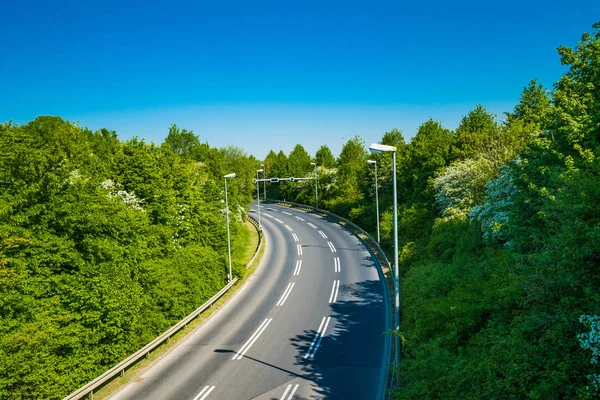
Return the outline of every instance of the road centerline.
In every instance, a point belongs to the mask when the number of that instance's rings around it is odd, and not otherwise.
[[[263,322],[259,327],[242,347],[232,358],[232,360],[238,360],[242,359],[245,354],[258,338],[264,331],[272,321],[272,318],[266,318]]]

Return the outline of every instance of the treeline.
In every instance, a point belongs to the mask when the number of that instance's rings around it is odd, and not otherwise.
[[[423,123],[408,144],[397,129],[384,134],[379,143],[397,146],[400,259],[402,294],[401,326],[402,358],[395,398],[482,399],[528,398],[536,399],[595,398],[600,394],[600,139],[600,23],[573,48],[561,47],[557,50],[567,71],[550,91],[534,80],[524,88],[518,105],[502,120],[481,105],[466,114],[454,132],[433,119]],[[314,176],[312,161],[318,165],[320,206],[344,216],[376,234],[374,168],[366,162],[369,157],[378,163],[382,244],[392,252],[392,200],[391,155],[369,155],[363,141],[357,137],[347,141],[337,159],[325,145],[311,158],[299,144],[290,154],[270,152],[265,161],[268,176]],[[315,205],[314,180],[269,185],[268,196]]]
[[[104,129],[93,132],[56,117],[40,117],[24,125],[0,124],[0,399],[60,398],[97,376],[150,341],[221,289],[227,283],[227,251],[223,175],[235,171],[238,177],[228,182],[233,243],[246,237],[242,225],[254,186],[252,180],[257,161],[237,148],[216,149],[202,142],[191,132],[172,126],[163,144],[157,145],[136,139],[120,141],[115,132]],[[239,275],[244,268],[239,262],[234,262],[234,275]]]

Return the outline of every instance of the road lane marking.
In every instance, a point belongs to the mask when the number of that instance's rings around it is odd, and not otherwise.
[[[299,240],[298,236],[294,233],[292,235],[294,239],[294,241],[298,242]]]
[[[324,232],[320,230],[318,231],[320,235],[324,238],[328,238]]]
[[[271,214],[265,213],[262,214],[270,218],[274,218]]]
[[[215,388],[215,386],[205,386],[202,390],[193,400],[204,400]]]
[[[316,228],[318,227],[313,224],[309,222],[310,223],[307,223],[309,226],[315,229],[318,229]]]
[[[280,223],[283,224],[285,223],[281,220],[277,218],[275,218],[275,222],[276,221]]]
[[[331,293],[329,300],[329,303],[334,303],[338,300],[337,299],[339,288],[340,280],[334,280]]]
[[[267,318],[263,322],[259,327],[237,353],[233,356],[232,360],[238,360],[242,359],[245,354],[272,321],[272,318]]]
[[[288,212],[284,211],[282,211],[283,214],[290,215],[291,217],[292,214]]]
[[[284,292],[282,296],[276,305],[277,306],[282,306],[285,302],[289,296],[295,284],[296,283],[290,283]]]
[[[286,389],[280,400],[291,400],[292,398],[299,386],[299,384],[296,384],[291,392],[288,397],[286,397],[288,393],[292,388],[292,384],[289,384]]]
[[[332,252],[334,252],[334,253],[338,251],[336,249],[332,242],[329,241],[328,244]]]
[[[287,230],[291,232],[294,230],[289,226],[287,224],[285,225],[284,225]]]
[[[295,276],[299,275],[302,265],[302,260],[297,260],[296,262],[296,266],[293,275]]]
[[[341,272],[341,268],[340,261],[339,257],[334,257],[334,272]]]
[[[303,222],[306,220],[298,216],[295,216],[295,218]]]
[[[304,357],[305,358],[313,358],[321,342],[331,318],[332,317],[323,317],[323,318],[316,335],[311,344],[308,351]],[[324,329],[321,331],[322,327]]]
[[[302,255],[302,246],[299,244],[297,244],[297,247],[298,255]]]

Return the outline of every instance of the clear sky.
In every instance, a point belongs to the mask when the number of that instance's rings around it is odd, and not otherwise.
[[[271,149],[289,151],[299,142],[312,154],[323,143],[339,154],[343,140],[359,134],[368,144],[395,126],[402,130],[407,140],[414,135],[418,126],[431,116],[453,130],[463,115],[480,103],[498,114],[512,109],[523,87],[534,77],[549,87],[564,73],[555,50],[559,44],[573,46],[600,16],[600,0],[415,1],[216,1],[48,1],[6,0],[0,7],[0,121],[26,122],[40,115],[57,115],[93,129],[104,127],[115,130],[123,140],[136,136],[161,143],[172,123],[193,131],[214,146],[237,145],[261,159]]]

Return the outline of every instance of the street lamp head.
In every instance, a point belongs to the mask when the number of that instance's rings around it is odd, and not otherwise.
[[[376,160],[369,160],[371,159],[367,160],[367,163],[370,164],[375,164],[377,163]]]
[[[236,177],[236,173],[231,173],[223,176],[225,177],[223,178],[232,178]]]
[[[394,152],[396,151],[396,147],[392,146],[375,143],[374,143],[370,145],[369,149],[372,153],[376,153],[379,154],[385,152]]]
[[[256,171],[262,173],[264,170],[263,169],[260,169]]]

